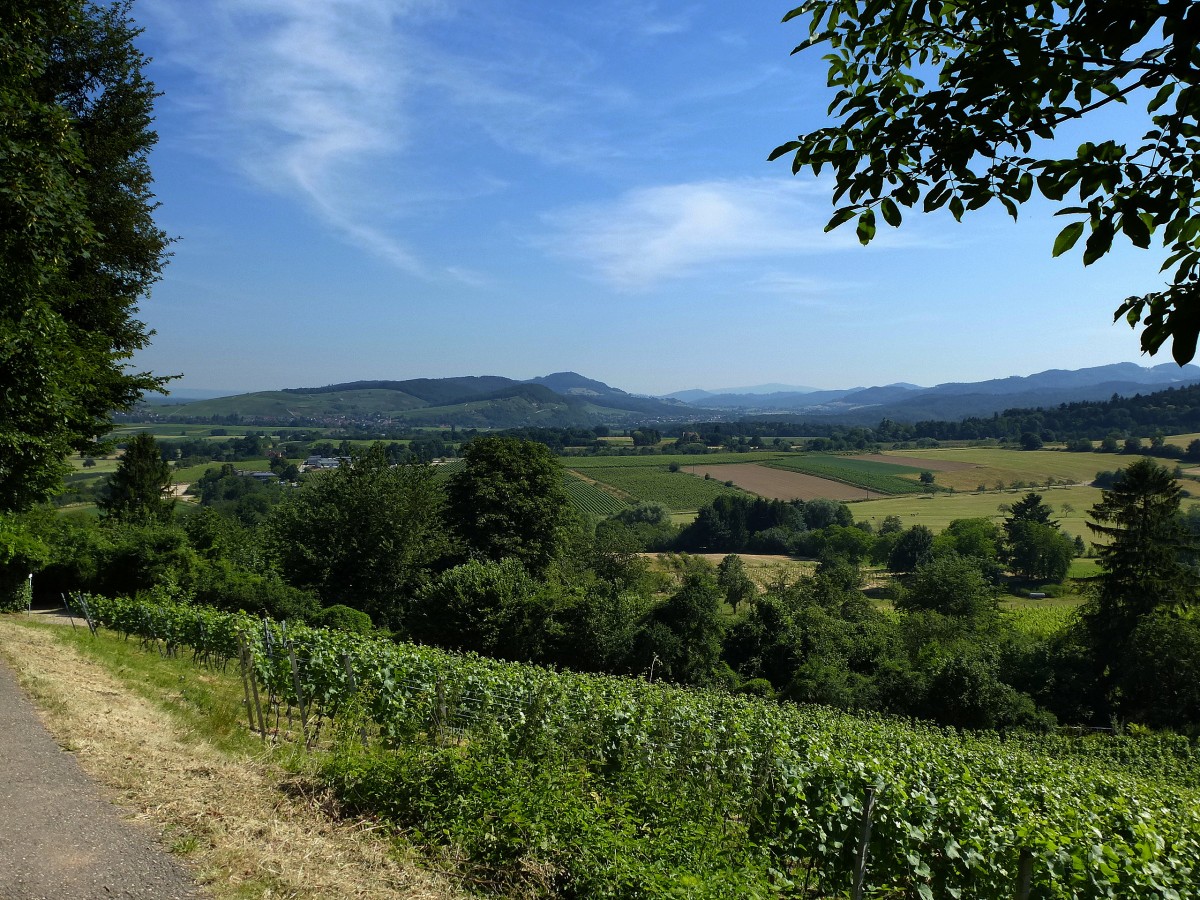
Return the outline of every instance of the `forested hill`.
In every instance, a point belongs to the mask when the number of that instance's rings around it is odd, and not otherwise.
[[[1024,433],[1038,433],[1045,439],[1068,440],[1074,438],[1102,439],[1114,433],[1124,436],[1152,437],[1156,430],[1166,434],[1200,432],[1200,385],[1189,385],[1128,397],[1113,396],[1109,400],[1066,403],[1049,409],[1027,408],[1008,409],[991,417],[971,417],[958,422],[919,422],[914,426],[915,436],[942,439],[958,439],[980,437],[1017,438]]]
[[[688,408],[680,402],[637,396],[569,371],[524,381],[497,376],[474,376],[434,379],[424,378],[401,381],[372,380],[246,394],[173,405],[160,405],[143,410],[156,420],[191,422],[199,421],[238,422],[245,424],[390,424],[492,428],[589,426],[604,423],[636,424],[642,421],[682,417]]]

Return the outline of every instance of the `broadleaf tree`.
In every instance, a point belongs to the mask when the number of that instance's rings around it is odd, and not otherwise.
[[[376,624],[397,627],[402,623],[410,602],[448,549],[441,513],[444,494],[431,466],[420,464],[390,466],[383,445],[378,443],[356,452],[335,471],[311,473],[272,510],[265,524],[265,541],[283,577],[296,587],[316,591],[324,606],[341,604],[369,613]]]
[[[464,466],[452,475],[447,486],[447,510],[451,527],[471,552],[481,558],[496,561],[515,556],[532,574],[543,575],[560,553],[566,531],[574,522],[570,501],[562,482],[562,465],[545,444],[503,436],[486,436],[473,439],[463,450]]]
[[[810,35],[793,52],[825,51],[829,87],[836,89],[828,111],[833,122],[778,146],[769,158],[791,156],[793,172],[833,170],[833,202],[840,204],[825,230],[853,221],[864,245],[876,235],[877,215],[891,226],[900,226],[904,208],[947,209],[957,219],[996,200],[1013,216],[1036,193],[1062,206],[1057,213],[1072,217],[1051,247],[1054,257],[1069,252],[1083,239],[1082,263],[1089,265],[1109,252],[1117,238],[1141,248],[1161,245],[1166,286],[1121,301],[1114,316],[1141,328],[1141,347],[1152,354],[1170,339],[1173,357],[1181,365],[1193,359],[1200,327],[1200,84],[1200,5],[1190,0],[1023,0],[952,0],[807,0],[784,17],[807,21]],[[1133,142],[1101,133],[1065,151],[1050,143],[1064,126],[1092,125],[1103,108],[1132,102],[1144,108],[1144,135]]]
[[[92,448],[109,429],[111,412],[128,408],[146,391],[161,389],[164,379],[126,367],[133,353],[147,344],[151,333],[136,317],[137,305],[158,278],[166,258],[167,236],[155,224],[148,155],[157,137],[151,127],[155,86],[144,76],[145,58],[135,45],[139,31],[130,18],[130,2],[99,5],[83,0],[3,3],[0,12],[0,298],[0,510],[23,510],[45,499],[58,487],[70,452]]]

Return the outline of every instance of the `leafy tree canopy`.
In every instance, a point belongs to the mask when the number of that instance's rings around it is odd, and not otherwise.
[[[1060,583],[1069,575],[1071,562],[1075,555],[1076,545],[1072,538],[1058,530],[1057,523],[1044,523],[1019,519],[1009,531],[1008,560],[1014,572],[1028,579]]]
[[[1174,357],[1181,365],[1193,358],[1200,329],[1200,132],[1196,131],[1200,102],[1200,5],[1188,0],[1024,0],[959,0],[943,3],[920,0],[808,0],[784,16],[808,20],[810,36],[795,51],[825,47],[830,87],[837,89],[829,111],[835,122],[775,148],[771,160],[791,153],[793,171],[834,169],[834,203],[842,203],[826,230],[856,219],[858,237],[865,245],[875,236],[877,211],[889,225],[899,226],[903,208],[947,209],[956,219],[997,199],[1012,216],[1036,193],[1064,205],[1060,213],[1074,217],[1054,241],[1054,256],[1068,252],[1086,234],[1082,259],[1086,266],[1108,253],[1119,234],[1141,249],[1161,243],[1172,279],[1165,289],[1125,299],[1115,313],[1135,326],[1142,324],[1141,347],[1152,354],[1170,338]],[[1101,136],[1082,143],[1072,155],[1052,156],[1046,143],[1065,124],[1074,123],[1110,104],[1145,103],[1147,131],[1133,144]]]
[[[729,554],[724,557],[717,567],[717,580],[726,600],[736,612],[739,604],[752,602],[757,596],[758,592],[755,584],[746,572],[744,564],[740,556],[733,554]]]
[[[888,561],[888,569],[893,572],[912,572],[926,559],[933,550],[934,536],[930,529],[922,525],[915,525],[901,535],[898,541],[892,546]]]
[[[135,317],[137,304],[160,275],[168,239],[154,224],[148,155],[157,137],[150,127],[155,89],[143,75],[145,59],[133,43],[139,31],[129,19],[129,1],[100,6],[81,0],[49,0],[39,3],[9,3],[0,8],[0,119],[3,123],[3,147],[0,158],[0,342],[0,510],[23,510],[43,500],[57,488],[69,452],[91,448],[108,431],[111,411],[130,408],[144,390],[159,390],[164,380],[125,368],[130,356],[148,343],[150,332]]]
[[[533,574],[543,574],[559,553],[566,528],[571,524],[571,504],[562,483],[561,463],[544,444],[507,437],[490,436],[474,439],[463,451],[464,467],[452,476],[448,485],[448,513],[453,527],[472,551],[487,559],[497,561],[514,556]]]
[[[394,626],[402,621],[409,601],[448,548],[441,515],[442,494],[431,467],[423,465],[390,466],[382,445],[377,443],[334,470],[310,475],[272,511],[266,523],[265,539],[281,571],[291,584],[317,592],[324,606],[341,603],[366,612],[378,623]]]
[[[991,562],[997,558],[1000,539],[1000,530],[988,517],[954,519],[935,539],[935,548],[954,552],[962,556]]]
[[[995,592],[977,560],[968,558],[951,552],[928,558],[917,566],[911,582],[897,603],[897,608],[904,610],[930,610],[949,616],[985,618],[994,614],[998,608]]]

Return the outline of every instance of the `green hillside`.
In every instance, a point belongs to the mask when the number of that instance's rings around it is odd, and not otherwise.
[[[633,424],[649,414],[674,413],[675,407],[646,398],[633,397],[619,391],[561,394],[544,385],[490,377],[486,378],[422,379],[400,382],[360,382],[316,388],[261,392],[148,408],[155,420],[180,421],[240,420],[269,426],[298,420],[311,424],[379,423],[382,419],[394,424],[424,426],[452,425],[469,428],[552,427],[576,427],[600,424]]]
[[[276,419],[323,418],[343,415],[356,416],[394,416],[427,405],[424,401],[402,392],[384,389],[372,389],[314,393],[310,394],[287,391],[260,392],[193,402],[185,404],[155,407],[154,412],[158,415],[168,417],[223,417],[237,415],[247,418],[264,417]]]

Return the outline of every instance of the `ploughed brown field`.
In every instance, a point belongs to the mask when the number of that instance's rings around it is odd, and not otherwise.
[[[694,472],[700,477],[707,473],[714,479],[724,482],[731,481],[738,487],[769,499],[794,500],[830,499],[843,501],[873,499],[884,497],[888,495],[802,473],[787,471],[749,463],[745,464],[704,465],[687,465],[687,472]]]

